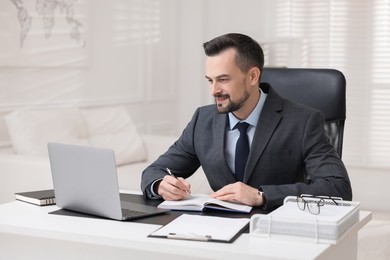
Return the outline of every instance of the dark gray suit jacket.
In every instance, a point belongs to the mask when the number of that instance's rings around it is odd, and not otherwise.
[[[337,196],[347,200],[352,200],[352,191],[347,172],[344,165],[326,136],[324,129],[325,120],[321,112],[305,106],[297,104],[282,98],[267,84],[261,84],[261,88],[268,95],[262,111],[254,135],[243,182],[255,188],[262,188],[267,200],[266,208],[271,210],[283,204],[285,196],[296,196],[302,194]],[[214,104],[197,109],[192,119],[185,129],[180,137],[171,147],[143,172],[141,186],[145,196],[151,197],[150,186],[152,182],[167,175],[165,169],[170,168],[178,176],[186,178],[194,173],[198,167],[202,167],[212,189],[217,190],[228,184],[236,182],[235,177],[228,166],[224,155],[225,133],[228,122],[227,115],[218,112]],[[309,176],[311,182],[307,181]]]

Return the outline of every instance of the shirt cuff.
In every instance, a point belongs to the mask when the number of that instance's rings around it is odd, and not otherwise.
[[[160,199],[163,197],[154,192],[154,185],[158,182],[162,180],[162,178],[156,180],[151,184],[150,189],[151,199]]]

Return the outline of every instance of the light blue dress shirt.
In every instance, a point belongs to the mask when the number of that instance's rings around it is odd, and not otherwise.
[[[257,125],[260,120],[260,115],[267,97],[267,94],[260,89],[261,94],[258,102],[255,108],[252,112],[247,119],[241,121],[235,117],[233,113],[228,113],[228,117],[229,123],[226,130],[225,156],[227,163],[229,167],[234,174],[235,170],[235,151],[236,143],[238,139],[240,134],[238,129],[233,129],[237,123],[241,122],[245,122],[249,124],[247,132],[249,141],[250,148],[251,146],[255,130]]]

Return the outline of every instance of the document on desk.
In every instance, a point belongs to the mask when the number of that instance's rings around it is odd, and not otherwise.
[[[185,240],[204,241],[227,242],[233,242],[235,239],[249,223],[249,218],[231,218],[197,215],[183,214],[166,225],[158,229],[149,235],[151,237],[155,237]]]
[[[250,231],[251,236],[282,238],[290,237],[295,240],[302,239],[314,242],[335,244],[349,228],[359,221],[359,212],[360,202],[326,199],[322,200],[322,204],[318,204],[321,200],[317,198],[306,198],[306,203],[313,203],[310,205],[305,205],[305,210],[302,210],[297,204],[298,197],[294,196],[289,196],[284,199],[284,204],[267,215],[255,214],[251,216]],[[315,206],[320,208],[319,214],[313,214],[306,208]]]
[[[247,205],[218,200],[219,199],[210,198],[209,195],[203,194],[194,194],[189,198],[185,199],[176,201],[170,201],[166,200],[161,203],[158,207],[160,208],[167,209],[185,211],[204,211],[208,209],[227,211],[233,212],[246,213],[250,213],[252,207]]]

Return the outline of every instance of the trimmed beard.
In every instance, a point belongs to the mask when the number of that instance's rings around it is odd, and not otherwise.
[[[243,95],[239,100],[235,102],[231,100],[229,95],[223,95],[221,94],[215,95],[215,98],[222,97],[226,97],[228,100],[229,101],[226,107],[224,107],[216,102],[215,100],[215,102],[217,106],[217,111],[218,109],[219,113],[227,113],[236,111],[241,108],[250,95],[248,91],[245,91]]]

